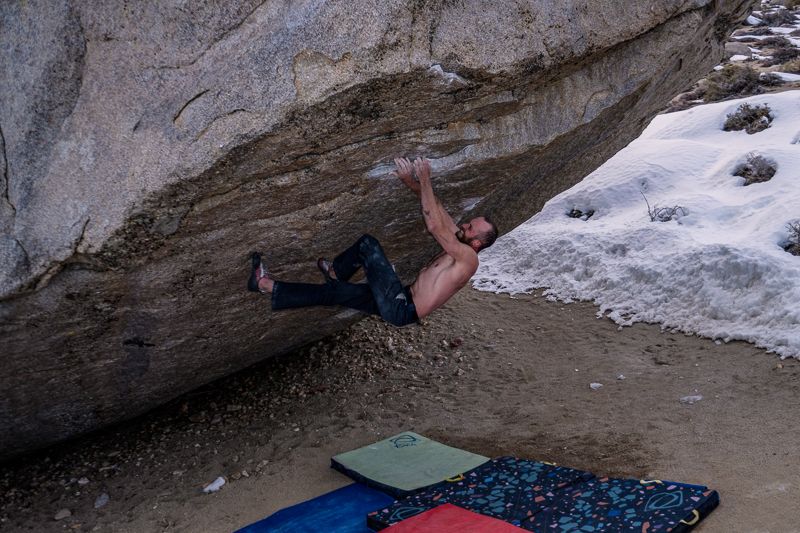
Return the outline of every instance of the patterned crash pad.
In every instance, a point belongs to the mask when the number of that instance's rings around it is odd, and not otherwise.
[[[379,489],[398,498],[402,498],[429,486],[472,469],[487,462],[488,458],[442,444],[412,432],[405,432],[388,439],[351,451],[340,454],[332,458],[331,466],[357,481]]]
[[[664,481],[628,480],[601,478],[587,481],[570,489],[562,497],[522,523],[522,527],[533,531],[564,532],[621,532],[676,533],[690,530],[713,510],[719,503],[718,493],[703,486],[682,484]]]
[[[449,503],[468,510],[518,525],[548,505],[552,505],[567,488],[594,477],[591,473],[544,463],[502,456],[459,476],[447,480],[368,515],[368,526],[379,530],[438,506]]]
[[[377,490],[355,483],[307,501],[279,511],[260,521],[240,529],[235,533],[317,533],[322,531],[330,533],[372,533],[366,526],[365,515],[392,502],[393,498]]]
[[[521,529],[506,522],[475,513],[449,504],[444,504],[402,521],[384,530],[388,533],[523,533]]]

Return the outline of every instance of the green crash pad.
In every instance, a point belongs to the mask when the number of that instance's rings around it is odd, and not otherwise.
[[[382,441],[354,450],[337,455],[331,459],[331,466],[355,480],[383,491],[398,498],[402,498],[446,479],[455,477],[487,462],[489,458],[451,447],[412,432],[404,432]]]

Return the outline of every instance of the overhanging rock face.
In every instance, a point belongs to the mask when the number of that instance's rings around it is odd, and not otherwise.
[[[267,299],[244,291],[249,250],[262,250],[278,278],[316,280],[315,257],[334,254],[366,231],[378,237],[407,281],[437,247],[424,230],[415,197],[388,174],[395,154],[431,158],[435,188],[455,218],[490,212],[504,231],[531,217],[549,198],[580,180],[638,135],[658,110],[722,58],[722,41],[751,6],[751,0],[574,1],[355,1],[259,2],[238,0],[184,4],[103,2],[5,2],[0,8],[0,179],[0,345],[0,457],[6,457],[133,416],[211,380],[343,328],[359,317],[337,308],[270,313]]]

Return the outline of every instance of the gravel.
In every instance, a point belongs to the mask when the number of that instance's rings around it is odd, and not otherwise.
[[[349,391],[368,382],[375,391],[374,398],[363,398],[358,402],[370,402],[389,394],[408,395],[437,383],[459,379],[473,370],[471,362],[458,348],[471,341],[469,331],[450,332],[447,328],[413,327],[399,329],[370,317],[339,333],[281,357],[275,358],[193,391],[160,408],[128,422],[0,465],[0,527],[10,524],[23,529],[54,516],[73,529],[91,531],[105,511],[122,516],[147,498],[149,492],[171,480],[177,490],[197,491],[219,476],[235,484],[268,472],[276,466],[264,457],[248,456],[249,450],[263,449],[280,430],[301,436],[308,410],[324,408],[339,414],[358,407]],[[223,458],[224,472],[206,470],[228,450],[238,450]],[[108,493],[117,494],[114,500],[109,500]]]

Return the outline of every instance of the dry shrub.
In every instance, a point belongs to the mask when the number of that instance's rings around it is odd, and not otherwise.
[[[760,78],[760,83],[765,86],[772,87],[778,86],[783,84],[784,82],[783,78],[776,74],[771,72],[767,72],[765,73],[761,73]]]
[[[796,58],[789,61],[781,66],[780,70],[783,72],[798,74],[800,74],[800,58]]]
[[[800,57],[800,50],[791,46],[788,48],[778,48],[773,51],[771,59],[765,60],[761,63],[765,66],[772,66],[781,64],[796,58]]]
[[[744,186],[769,181],[775,175],[777,166],[775,162],[756,153],[752,152],[746,155],[747,161],[738,165],[734,172],[735,176],[743,177],[745,180]]]
[[[668,222],[675,219],[680,224],[680,218],[688,215],[689,214],[687,209],[681,206],[665,207],[659,207],[655,204],[651,207],[648,200],[644,194],[640,192],[646,202],[648,214],[650,218],[651,222]]]
[[[751,67],[745,65],[727,64],[721,69],[712,73],[706,78],[705,91],[703,97],[708,102],[721,100],[732,97],[738,97],[759,94],[763,91],[759,83],[759,73]]]
[[[742,30],[748,35],[760,36],[769,35],[773,34],[769,28],[765,27],[748,27]]]
[[[800,256],[800,220],[787,223],[787,228],[789,232],[789,238],[787,243],[784,247],[785,250],[795,256]]]
[[[567,217],[581,219],[585,221],[592,217],[595,212],[594,210],[590,209],[583,211],[574,207],[572,210],[567,213]]]
[[[744,130],[749,134],[754,134],[769,128],[772,120],[771,110],[767,104],[752,106],[746,103],[742,103],[734,113],[728,114],[723,129],[725,131],[739,131]]]
[[[768,13],[764,13],[760,18],[762,21],[761,26],[780,26],[784,24],[795,24],[795,17],[793,11],[789,9],[778,9]]]
[[[763,46],[767,46],[777,48],[782,48],[793,47],[790,41],[786,38],[782,36],[772,36],[761,40],[760,43]]]
[[[788,48],[781,48],[775,51],[773,55],[773,60],[776,60],[782,63],[798,57],[800,57],[800,51],[797,47],[792,46]]]

